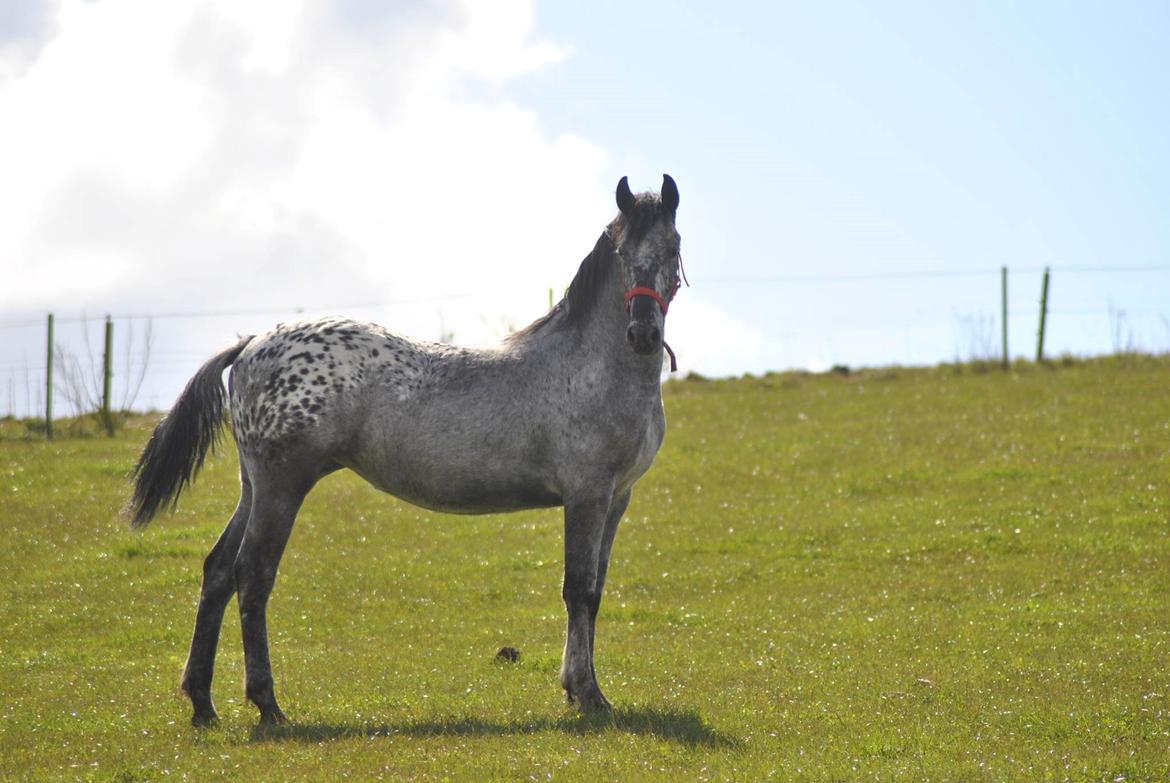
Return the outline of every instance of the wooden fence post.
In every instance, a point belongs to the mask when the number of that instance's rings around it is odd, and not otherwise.
[[[51,440],[53,436],[53,416],[52,412],[53,390],[53,364],[54,342],[54,315],[49,313],[47,319],[47,348],[46,371],[46,401],[45,406],[46,428],[46,437]]]
[[[105,322],[103,373],[103,391],[101,417],[108,436],[112,437],[114,433],[114,425],[110,406],[111,398],[112,376],[113,326],[111,316],[107,315]]]
[[[1036,360],[1038,363],[1043,361],[1044,344],[1048,304],[1049,282],[1050,275],[1048,267],[1045,267],[1043,278],[1040,306],[1040,316]]]

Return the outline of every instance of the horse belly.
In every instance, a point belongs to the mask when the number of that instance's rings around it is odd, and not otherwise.
[[[485,458],[476,463],[456,455],[443,459],[430,455],[410,454],[407,448],[381,459],[358,459],[347,465],[376,488],[419,506],[437,511],[468,514],[502,512],[558,506],[563,502],[561,495],[545,478],[517,468],[508,470],[496,459],[489,465]]]

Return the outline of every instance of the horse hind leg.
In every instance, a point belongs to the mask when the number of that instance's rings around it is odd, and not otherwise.
[[[194,711],[191,724],[198,726],[211,724],[218,718],[211,697],[211,687],[216,652],[225,609],[236,589],[234,570],[234,562],[252,506],[252,486],[245,470],[241,465],[241,494],[236,509],[204,563],[202,584],[189,653],[183,669],[181,688],[191,701]]]
[[[305,481],[295,478],[296,472],[283,467],[266,471],[260,476],[254,475],[252,510],[233,564],[237,589],[245,658],[245,696],[259,708],[261,724],[288,722],[275,699],[266,625],[266,608],[275,580],[277,569],[302,501],[318,477],[327,471],[312,474]]]

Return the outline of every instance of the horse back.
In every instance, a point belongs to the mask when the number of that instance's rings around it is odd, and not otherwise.
[[[376,487],[421,506],[458,513],[479,513],[561,505],[578,484],[610,480],[625,489],[648,469],[663,437],[661,402],[644,411],[597,385],[607,375],[518,351],[473,350],[411,340],[370,324],[334,318],[281,326],[253,341],[235,363],[231,380],[231,411],[240,452],[253,459],[303,458],[348,466]]]

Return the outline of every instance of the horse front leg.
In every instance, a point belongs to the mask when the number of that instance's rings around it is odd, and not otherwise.
[[[605,584],[610,559],[610,555],[619,524],[630,502],[631,492],[627,489],[625,492],[615,496],[606,518],[600,546],[596,583],[595,598],[590,610],[589,629],[589,638],[590,658],[591,662],[594,654],[594,642],[596,621]]]
[[[612,495],[568,500],[565,506],[565,562],[562,595],[567,611],[567,631],[560,678],[568,701],[575,704],[583,711],[600,711],[612,709],[597,684],[592,659],[592,628],[600,598],[598,569],[607,520],[612,502]]]

